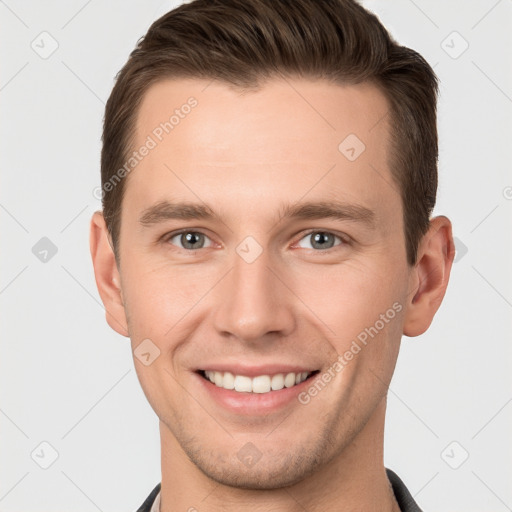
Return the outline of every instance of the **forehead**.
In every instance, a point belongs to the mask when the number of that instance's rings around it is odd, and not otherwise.
[[[194,136],[198,148],[204,149],[203,157],[214,148],[218,148],[212,156],[220,157],[251,156],[248,152],[251,148],[256,152],[258,142],[268,141],[270,135],[277,143],[267,147],[266,154],[281,143],[291,146],[295,143],[298,153],[309,155],[313,149],[320,150],[317,140],[323,139],[323,144],[332,143],[337,151],[339,138],[350,133],[357,135],[364,142],[373,142],[387,132],[387,123],[382,121],[387,117],[388,105],[383,93],[374,84],[343,85],[333,84],[323,80],[272,79],[266,82],[257,90],[242,90],[221,82],[195,79],[160,80],[146,91],[139,110],[136,125],[137,142],[142,142],[145,136],[155,131],[157,136],[162,124],[170,121],[169,131],[161,135]],[[223,150],[230,141],[237,142],[241,152],[234,153],[234,143],[229,148],[229,153]],[[311,144],[303,146],[305,138],[311,139]],[[188,116],[193,122],[183,122]]]
[[[258,90],[244,91],[233,88],[221,82],[195,79],[161,80],[150,87],[144,96],[137,116],[134,150],[149,144],[151,148],[129,176],[126,194],[137,195],[133,198],[142,209],[152,203],[178,194],[191,200],[221,199],[234,193],[248,208],[263,197],[277,200],[279,194],[287,195],[286,199],[295,202],[307,193],[309,198],[335,199],[341,197],[353,202],[385,208],[399,201],[399,194],[388,167],[388,103],[380,90],[372,84],[340,85],[321,80],[289,79],[274,79],[263,84]]]

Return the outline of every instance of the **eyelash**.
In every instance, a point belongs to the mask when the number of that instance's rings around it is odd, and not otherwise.
[[[293,245],[294,246],[308,236],[315,233],[319,233],[331,235],[340,240],[340,243],[333,246],[333,247],[326,249],[313,249],[306,248],[306,250],[315,252],[316,253],[328,253],[336,249],[337,247],[349,245],[351,244],[351,239],[346,235],[341,235],[330,231],[317,229],[311,229],[303,234]],[[210,237],[201,231],[192,229],[184,229],[177,231],[166,234],[162,238],[163,243],[170,243],[170,240],[179,235],[186,233],[190,233],[201,234],[210,239]],[[208,247],[197,249],[187,249],[179,247],[175,247],[179,250],[192,254],[194,254],[199,251]]]

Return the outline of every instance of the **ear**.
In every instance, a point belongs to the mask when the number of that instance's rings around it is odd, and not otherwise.
[[[455,252],[455,247],[452,235],[452,226],[450,220],[444,216],[439,216],[431,219],[429,229],[419,244],[417,262],[411,271],[409,286],[409,292],[404,323],[404,335],[412,337],[417,336],[425,332],[430,325],[443,299],[448,283]]]
[[[120,276],[111,243],[110,237],[102,212],[96,211],[92,217],[90,225],[90,250],[94,269],[96,284],[106,312],[106,318],[107,322],[111,328],[123,336],[129,337],[125,310],[120,281]]]

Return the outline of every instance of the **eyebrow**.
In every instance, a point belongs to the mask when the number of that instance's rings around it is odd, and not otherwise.
[[[281,206],[279,220],[286,219],[317,220],[328,218],[360,222],[374,229],[376,217],[375,212],[361,205],[347,203],[336,201],[321,201],[319,202],[308,202]],[[145,209],[139,218],[139,222],[142,226],[149,227],[172,219],[183,220],[193,220],[202,219],[211,220],[217,217],[214,211],[208,205],[185,202],[172,202],[165,200],[157,203]]]

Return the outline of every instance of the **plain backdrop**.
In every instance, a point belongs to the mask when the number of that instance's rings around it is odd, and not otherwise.
[[[158,0],[53,0],[48,2],[0,0],[0,97],[1,161],[0,216],[2,230],[0,288],[1,326],[0,379],[0,511],[7,512],[73,511],[80,512],[135,510],[160,479],[158,418],[147,403],[135,375],[129,341],[109,329],[95,284],[88,246],[89,220],[101,205],[93,190],[100,185],[99,163],[102,116],[115,76],[150,23],[177,4]],[[430,329],[418,338],[405,338],[389,393],[385,446],[385,465],[398,473],[425,511],[512,511],[512,391],[511,364],[512,272],[511,268],[512,188],[511,160],[512,110],[512,0],[478,0],[454,1],[398,0],[390,1],[365,1],[399,42],[418,50],[431,64],[440,78],[439,125],[440,146],[438,203],[435,211],[452,219],[458,251],[446,297]]]

